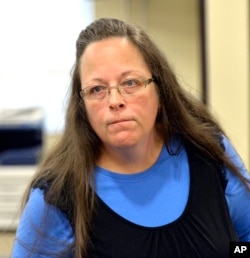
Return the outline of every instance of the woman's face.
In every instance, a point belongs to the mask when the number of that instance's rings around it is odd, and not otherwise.
[[[125,38],[118,37],[114,37],[92,43],[87,47],[80,60],[80,76],[82,89],[95,85],[100,85],[112,87],[104,99],[90,99],[83,97],[89,121],[93,129],[106,147],[116,147],[121,148],[132,147],[141,143],[150,144],[156,136],[155,122],[159,105],[159,98],[155,86],[153,82],[147,85],[145,89],[134,95],[124,96],[120,94],[115,86],[127,80],[136,79],[146,80],[152,78],[152,74],[138,49],[129,41]]]

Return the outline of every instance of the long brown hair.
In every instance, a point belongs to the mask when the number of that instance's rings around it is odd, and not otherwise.
[[[107,18],[96,20],[80,33],[76,43],[76,59],[75,64],[72,70],[72,76],[70,96],[65,121],[65,129],[60,140],[53,150],[49,153],[41,164],[39,170],[35,176],[28,189],[24,202],[24,206],[27,201],[30,189],[43,180],[51,183],[45,197],[47,202],[58,206],[61,201],[63,192],[66,188],[66,194],[63,195],[71,205],[75,236],[75,256],[80,258],[87,256],[87,250],[89,242],[89,227],[91,223],[92,213],[94,209],[94,187],[93,172],[96,161],[100,154],[101,141],[91,127],[87,117],[84,103],[79,94],[81,87],[79,71],[80,59],[88,45],[94,42],[111,37],[125,37],[129,40],[139,49],[152,73],[160,98],[160,107],[156,122],[156,126],[164,140],[169,152],[172,153],[170,145],[170,139],[177,136],[181,139],[183,144],[191,144],[206,156],[223,163],[231,169],[244,181],[243,178],[237,169],[225,155],[217,137],[223,132],[219,125],[209,113],[206,107],[187,93],[179,84],[177,79],[165,57],[144,31],[138,27],[116,19]]]

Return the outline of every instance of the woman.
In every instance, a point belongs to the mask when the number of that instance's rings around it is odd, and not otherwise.
[[[202,104],[187,94],[181,87],[162,53],[141,29],[115,19],[101,19],[94,22],[81,32],[77,41],[76,61],[73,71],[70,98],[66,118],[65,130],[59,143],[45,159],[30,185],[24,200],[23,212],[14,244],[12,257],[148,257],[229,257],[229,241],[250,241],[250,205],[249,176],[240,159],[218,124]]]

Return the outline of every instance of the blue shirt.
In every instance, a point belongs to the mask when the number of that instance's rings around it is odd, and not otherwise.
[[[96,166],[95,173],[96,193],[107,205],[121,216],[136,224],[150,227],[154,227],[170,223],[178,218],[184,210],[187,203],[189,192],[189,169],[186,151],[183,148],[178,155],[170,155],[164,146],[156,162],[148,170],[135,174],[119,174]],[[17,237],[18,241],[15,241],[12,257],[26,257],[29,252],[29,249],[35,246],[34,240],[35,240],[38,232],[42,230],[46,237],[42,240],[42,244],[39,248],[40,252],[36,256],[32,255],[32,257],[56,257],[57,252],[63,250],[70,244],[74,242],[74,236],[69,222],[64,213],[44,201],[43,191],[39,189],[33,189],[30,195],[30,198],[22,215],[17,232]],[[233,172],[226,168],[226,175],[228,182],[225,192],[225,197],[228,204],[230,215],[240,241],[250,241],[250,192],[245,188],[240,180]],[[223,141],[226,153],[233,162],[240,170],[243,175],[250,180],[250,177],[243,164],[240,158],[228,140],[224,137]],[[43,210],[47,210],[46,223],[42,218]],[[173,149],[176,143],[173,143]],[[34,230],[34,226],[38,231]]]

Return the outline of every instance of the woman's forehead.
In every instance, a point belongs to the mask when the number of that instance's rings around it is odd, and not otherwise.
[[[118,38],[110,38],[92,43],[87,47],[81,58],[80,65],[80,74],[86,76],[92,74],[90,79],[97,78],[103,78],[103,75],[113,72],[115,74],[120,74],[120,77],[130,73],[150,73],[148,66],[144,59],[143,55],[141,53],[135,45],[125,38]]]

